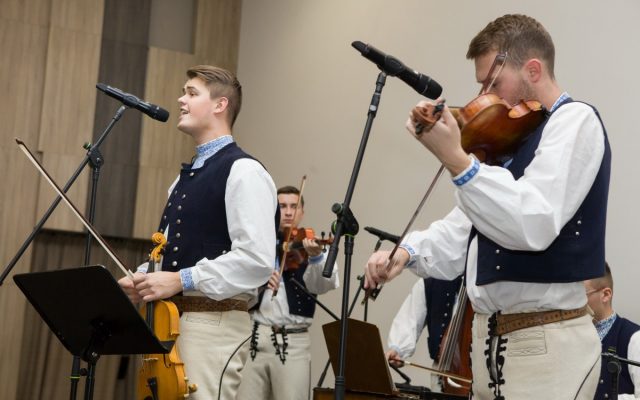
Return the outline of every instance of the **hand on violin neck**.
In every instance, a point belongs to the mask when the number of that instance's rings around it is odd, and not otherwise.
[[[457,122],[446,105],[441,116],[427,131],[416,133],[416,122],[413,116],[410,116],[406,124],[407,130],[422,144],[432,153],[436,156],[439,160],[449,171],[453,176],[457,175],[469,166],[469,158],[466,152],[462,149],[460,129]],[[416,107],[423,107],[430,103],[422,100]]]
[[[319,256],[322,252],[322,246],[319,245],[315,240],[306,238],[302,240],[303,247],[308,255],[308,256],[313,257]]]
[[[136,283],[135,288],[143,301],[148,302],[168,298],[182,291],[183,289],[181,278],[178,272],[159,271],[145,274],[143,279],[138,283]]]

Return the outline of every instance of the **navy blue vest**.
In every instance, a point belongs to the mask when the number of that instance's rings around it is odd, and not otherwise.
[[[448,281],[431,278],[424,279],[427,312],[425,321],[425,325],[428,330],[428,349],[431,360],[437,361],[439,353],[439,348],[444,332],[450,321],[452,316],[452,310],[455,303],[461,284],[462,278],[461,276],[452,281]]]
[[[235,143],[231,143],[206,160],[201,168],[191,170],[191,164],[183,164],[179,180],[168,199],[159,226],[161,232],[169,224],[169,235],[163,261],[163,271],[173,271],[194,266],[201,258],[214,259],[231,249],[231,241],[228,231],[225,203],[226,182],[234,161],[244,158],[252,158],[238,147]]]
[[[303,279],[304,274],[309,264],[305,262],[300,264],[299,268],[293,271],[286,270],[283,274],[283,280],[285,285],[288,304],[290,314],[311,318],[315,315],[316,302],[312,299],[318,296],[312,293],[313,298],[303,291],[295,284],[292,281],[292,277],[306,288],[306,285]]]
[[[602,341],[602,352],[606,351],[614,353],[623,358],[627,358],[628,345],[631,337],[634,333],[640,330],[640,326],[624,318],[618,316],[610,330]],[[610,393],[612,382],[611,375],[607,370],[607,361],[604,357],[602,361],[600,379],[596,394],[594,399],[605,399],[605,394]],[[618,394],[634,394],[634,386],[629,373],[628,365],[623,363],[618,382]]]
[[[595,180],[588,194],[575,214],[562,229],[559,235],[545,251],[516,251],[503,248],[476,230],[472,229],[472,235],[478,233],[478,273],[476,284],[483,285],[503,280],[520,282],[559,283],[574,282],[599,277],[604,274],[605,256],[605,236],[607,201],[609,184],[611,153],[606,131],[603,125],[605,148],[602,162]],[[508,168],[516,180],[522,176],[525,169],[534,158],[547,119],[528,138],[519,148]],[[593,109],[602,125],[597,109]],[[569,99],[560,106],[573,101]]]

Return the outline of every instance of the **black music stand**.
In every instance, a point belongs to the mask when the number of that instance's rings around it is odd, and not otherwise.
[[[73,355],[81,358],[89,364],[85,387],[85,400],[92,399],[96,363],[100,355],[150,354],[167,354],[171,349],[174,342],[160,342],[148,326],[111,274],[102,265],[15,275],[13,278],[17,285],[67,350]]]

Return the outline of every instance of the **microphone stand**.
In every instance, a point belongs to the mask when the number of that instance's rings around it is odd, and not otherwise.
[[[331,275],[338,251],[341,236],[346,235],[345,242],[345,265],[344,269],[340,340],[339,353],[339,364],[338,373],[335,378],[335,399],[343,400],[345,393],[345,366],[348,306],[351,265],[351,259],[354,243],[354,237],[359,229],[357,221],[349,208],[370,132],[377,112],[382,90],[385,84],[387,73],[379,72],[376,82],[376,87],[368,111],[368,116],[345,197],[343,204],[333,204],[332,211],[338,216],[334,226],[334,240],[330,247],[322,275],[327,278]]]
[[[611,399],[618,399],[618,393],[619,375],[621,371],[622,367],[622,363],[635,366],[640,367],[640,362],[635,361],[620,357],[614,353],[610,352],[603,352],[602,356],[607,362],[607,370],[610,374],[612,379],[612,383],[609,395]]]
[[[65,194],[82,172],[88,163],[92,169],[91,192],[89,203],[89,212],[88,219],[90,223],[94,222],[97,187],[100,171],[100,167],[104,164],[104,160],[99,149],[100,146],[112,129],[116,122],[120,120],[127,107],[123,104],[117,111],[108,125],[98,139],[93,145],[87,143],[83,146],[87,151],[85,157],[62,189]],[[0,286],[17,263],[28,247],[37,235],[62,199],[60,196],[57,196],[48,209],[19,249],[13,258],[5,268],[0,278]],[[73,357],[70,378],[71,383],[70,388],[70,400],[75,400],[77,393],[77,386],[81,376],[87,376],[87,381],[85,387],[85,399],[91,398],[93,389],[93,384],[95,369],[89,367],[89,371],[80,368],[81,356],[74,355]],[[85,265],[89,265],[91,246],[91,234],[87,232],[84,261]]]

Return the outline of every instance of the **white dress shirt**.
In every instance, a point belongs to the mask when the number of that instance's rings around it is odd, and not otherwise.
[[[393,320],[388,337],[388,348],[396,351],[401,359],[406,359],[414,354],[418,340],[425,326],[427,309],[424,280],[420,279],[414,284],[410,293],[406,298]]]
[[[312,324],[312,318],[290,314],[286,292],[286,288],[281,278],[281,282],[276,297],[272,299],[274,292],[270,289],[266,289],[262,300],[259,309],[252,313],[253,320],[263,325],[283,327],[282,326],[308,327]],[[325,278],[322,273],[326,259],[326,253],[323,252],[321,255],[309,258],[309,263],[303,275],[303,280],[307,290],[314,294],[322,294],[339,287],[339,281],[337,264],[334,264],[332,274],[329,278]]]

